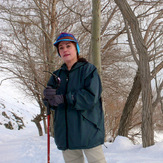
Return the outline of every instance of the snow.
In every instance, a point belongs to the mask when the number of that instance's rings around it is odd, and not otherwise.
[[[30,124],[25,129],[21,130],[8,130],[1,126],[0,127],[1,134],[0,135],[0,153],[1,163],[46,163],[47,161],[47,139],[46,135],[42,136],[43,137],[38,136],[38,134],[35,126]],[[103,146],[104,153],[107,161],[107,163],[162,163],[163,161],[163,142],[158,143],[153,146],[146,148],[142,148],[142,146],[140,145],[133,145],[131,141],[127,138],[118,136],[113,143],[105,143],[105,146]],[[50,147],[51,151],[50,156],[51,163],[64,163],[62,156],[62,151],[58,150],[54,142],[53,138],[51,138],[51,142]]]
[[[18,130],[16,126],[15,126],[14,130],[5,129],[4,125],[0,125],[0,163],[47,163],[47,135],[45,135],[40,137],[34,123],[31,122],[31,118],[39,112],[39,109],[37,105],[29,102],[19,91],[16,91],[16,89],[5,84],[1,84],[0,87],[0,122],[7,120],[1,115],[4,110],[9,114],[11,110],[12,111],[17,114],[23,117],[24,122],[26,127],[24,129]],[[142,148],[141,144],[134,145],[129,139],[125,137],[117,136],[113,143],[106,142],[103,148],[107,163],[163,163],[163,138],[161,134],[157,134],[157,143],[150,147],[146,148]],[[64,163],[61,151],[57,149],[57,148],[52,137],[50,140],[50,157],[51,163]],[[5,109],[2,104],[2,102],[5,106]]]

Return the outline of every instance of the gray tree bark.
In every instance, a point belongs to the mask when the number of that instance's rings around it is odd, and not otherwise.
[[[128,135],[130,125],[132,117],[133,110],[136,104],[141,92],[141,89],[140,74],[138,69],[134,79],[133,85],[130,92],[124,107],[120,121],[118,132],[118,135],[125,136],[127,137]],[[159,65],[158,64],[156,68],[155,66],[155,68],[151,73],[151,81],[157,73],[163,68],[163,60]],[[152,104],[155,105],[155,104],[156,103]]]
[[[94,0],[92,0],[92,17],[93,15],[92,22],[92,35],[91,39],[92,45],[91,43],[92,47],[91,46],[92,50],[92,59],[93,63],[97,68],[100,75],[101,75],[101,63],[100,46],[101,45],[100,42],[101,42],[100,39],[100,30],[101,24],[100,26],[101,18],[101,8],[100,1]]]
[[[153,119],[152,114],[153,116],[152,107],[152,99],[151,94],[152,96],[151,86],[150,73],[149,60],[146,47],[139,28],[139,24],[137,19],[126,0],[115,0],[115,2],[119,7],[124,18],[128,23],[131,29],[132,34],[138,54],[139,54],[139,61],[138,65],[140,72],[140,81],[142,89],[142,101],[143,105],[142,118],[142,137],[143,147],[147,147],[153,145],[154,143],[154,136],[153,123]]]

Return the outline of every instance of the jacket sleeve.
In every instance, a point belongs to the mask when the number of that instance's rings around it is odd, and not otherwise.
[[[69,92],[66,96],[67,102],[70,104],[72,104],[74,109],[79,110],[84,110],[93,109],[94,107],[99,101],[101,97],[102,88],[101,85],[101,81],[96,68],[93,66],[89,67],[88,67],[84,73],[85,74],[84,77],[84,88],[81,89],[75,92]]]

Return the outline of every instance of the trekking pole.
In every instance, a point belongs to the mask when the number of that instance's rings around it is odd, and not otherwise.
[[[47,107],[47,163],[50,163],[50,107],[48,102]]]
[[[50,106],[48,102],[47,103],[47,107],[46,105],[47,109],[47,163],[50,163],[50,114],[51,114],[50,110]],[[45,86],[41,83],[42,82],[37,81],[37,83],[41,85],[45,88],[47,87]]]
[[[50,106],[48,102],[47,103],[47,107],[46,105],[47,109],[47,163],[50,163],[50,116],[51,112],[50,111]],[[56,84],[56,89],[58,89],[60,85],[61,81],[59,77],[49,71],[44,71],[42,72],[47,72],[51,74],[54,78],[55,81],[57,85]],[[36,80],[35,82],[36,82],[41,85],[45,88],[47,87],[45,86],[40,82]]]
[[[47,163],[50,163],[50,116],[51,112],[50,111],[50,106],[48,102],[47,104]],[[56,82],[57,83],[56,88],[57,90],[59,88],[60,84],[61,81],[59,77],[52,73],[48,71],[43,71],[46,72],[47,72],[51,74],[52,76],[53,74],[54,79]]]

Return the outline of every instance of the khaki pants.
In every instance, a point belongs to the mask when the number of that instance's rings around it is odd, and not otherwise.
[[[88,161],[88,163],[106,163],[106,162],[102,148],[101,144],[100,146],[94,147],[94,148],[79,150],[68,150],[62,151],[65,162],[66,163],[84,163],[84,158],[83,151]]]

